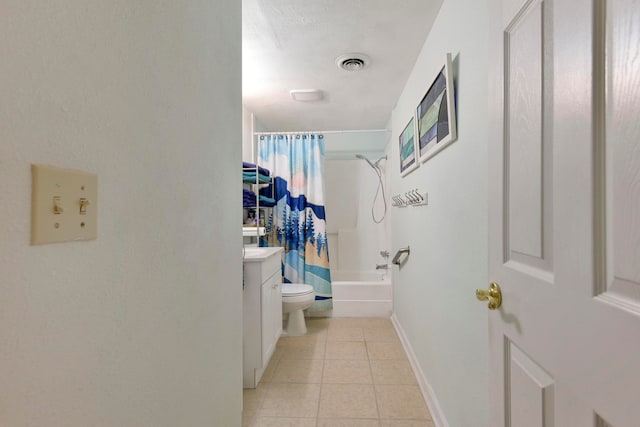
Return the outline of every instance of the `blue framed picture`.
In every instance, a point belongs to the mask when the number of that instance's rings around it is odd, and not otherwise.
[[[418,128],[418,156],[421,163],[433,156],[449,144],[457,139],[454,91],[454,84],[451,61],[451,54],[447,53],[444,65],[436,76],[417,108]]]
[[[399,148],[400,170],[401,176],[404,176],[417,168],[419,164],[416,150],[415,125],[414,117],[413,116],[402,132],[399,137]]]

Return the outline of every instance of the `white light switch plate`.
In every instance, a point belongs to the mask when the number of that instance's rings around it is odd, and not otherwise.
[[[32,215],[31,244],[36,245],[60,242],[97,239],[97,175],[81,171],[34,164],[32,168]]]

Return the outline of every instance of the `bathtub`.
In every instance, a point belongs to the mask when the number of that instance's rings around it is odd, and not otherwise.
[[[392,313],[392,288],[389,272],[379,271],[338,271],[331,271],[333,302],[333,309],[331,315],[335,317],[390,317]]]

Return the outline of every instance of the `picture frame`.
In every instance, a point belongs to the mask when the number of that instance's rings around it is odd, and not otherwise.
[[[455,106],[455,92],[451,53],[447,53],[443,65],[416,109],[416,114],[418,126],[417,148],[418,158],[421,163],[432,157],[457,139],[456,115]]]
[[[400,172],[402,177],[404,177],[419,166],[419,164],[416,147],[415,115],[414,117],[412,117],[399,136],[399,148]]]

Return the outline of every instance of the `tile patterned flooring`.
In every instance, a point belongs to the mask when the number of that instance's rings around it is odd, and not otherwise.
[[[390,321],[382,318],[311,318],[307,320],[308,334],[301,337],[281,337],[258,388],[244,390],[243,427],[434,427],[433,423],[403,348]]]

